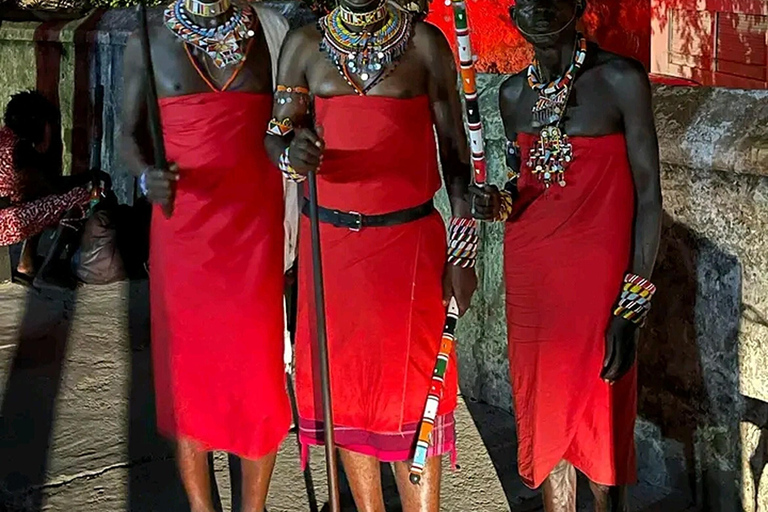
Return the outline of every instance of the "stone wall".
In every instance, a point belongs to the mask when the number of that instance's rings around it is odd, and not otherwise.
[[[641,482],[669,493],[688,495],[702,510],[768,512],[768,474],[762,478],[768,458],[768,279],[768,93],[682,88],[656,88],[656,107],[662,154],[665,208],[663,240],[655,278],[660,292],[640,349],[640,417],[637,433]],[[135,27],[135,13],[129,9],[95,13],[85,20],[64,25],[3,24],[0,29],[0,102],[17,90],[38,86],[61,104],[66,168],[76,171],[98,164],[112,175],[119,199],[132,203],[134,183],[117,155],[122,77],[122,52],[127,36]],[[480,288],[471,311],[460,325],[459,355],[464,396],[511,410],[503,300],[501,226],[483,226],[483,252],[479,264]],[[480,76],[481,108],[484,113],[490,178],[497,183],[503,180],[503,132],[497,110],[497,92],[503,76]],[[311,18],[292,2],[279,3],[296,26]]]

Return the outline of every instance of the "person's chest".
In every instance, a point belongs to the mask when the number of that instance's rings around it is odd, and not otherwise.
[[[313,95],[323,97],[329,97],[353,94],[357,94],[356,90],[364,91],[366,95],[391,97],[405,99],[428,94],[428,71],[421,61],[415,49],[411,48],[396,62],[385,66],[380,73],[372,72],[366,73],[367,80],[363,80],[360,73],[355,73],[337,66],[326,52],[319,49],[314,57],[309,60],[310,64],[306,72],[309,88]]]
[[[259,94],[271,94],[273,90],[271,60],[269,49],[261,31],[248,45],[245,61],[240,63],[220,68],[215,65],[212,59],[199,50],[175,38],[170,38],[165,42],[155,65],[156,82],[158,86],[158,94],[160,98],[206,93],[224,90],[235,92],[245,92]]]
[[[571,136],[597,136],[623,132],[623,120],[621,112],[613,98],[610,88],[598,71],[588,70],[582,75],[578,77],[568,95],[567,106],[563,115],[561,126],[565,132]],[[538,93],[530,88],[526,87],[516,107],[515,121],[517,132],[532,133],[538,133],[541,129],[533,124],[533,111],[539,98]]]

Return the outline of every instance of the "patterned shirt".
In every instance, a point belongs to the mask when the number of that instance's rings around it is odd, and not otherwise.
[[[0,246],[7,246],[20,242],[41,232],[47,227],[57,223],[67,211],[74,207],[88,202],[90,194],[86,187],[78,187],[63,194],[51,195],[25,202],[23,201],[22,186],[22,175],[16,168],[14,162],[14,153],[17,142],[17,138],[9,128],[5,127],[0,130],[0,198],[5,198],[10,202],[10,206],[0,209]]]

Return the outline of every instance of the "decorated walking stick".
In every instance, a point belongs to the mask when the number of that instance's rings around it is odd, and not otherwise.
[[[142,1],[137,7],[141,47],[146,71],[147,101],[147,114],[150,133],[153,145],[155,166],[161,169],[168,169],[163,135],[154,70],[151,53],[147,19],[146,7]],[[166,218],[171,218],[173,211],[173,204],[163,207],[163,212]]]
[[[486,181],[486,169],[482,126],[479,108],[474,61],[470,40],[468,20],[465,1],[459,0],[447,0],[445,5],[452,5],[460,65],[460,72],[465,102],[466,114],[472,156],[473,182],[482,186]],[[420,426],[418,438],[410,473],[410,482],[415,485],[419,485],[427,460],[428,449],[432,441],[432,434],[439,404],[442,397],[445,376],[450,355],[454,347],[455,333],[459,310],[455,298],[452,298],[448,308],[440,349],[434,369],[430,388]]]
[[[473,52],[471,46],[466,3],[462,0],[446,1],[446,5],[452,5],[454,15],[455,33],[457,42],[460,65],[460,72],[465,102],[466,114],[474,172],[473,177],[475,184],[482,185],[486,183],[486,169],[483,133],[479,107]]]
[[[428,451],[431,441],[432,434],[439,404],[442,397],[444,382],[450,355],[453,350],[455,339],[455,331],[458,319],[459,310],[456,300],[452,298],[449,305],[439,351],[433,373],[429,393],[421,422],[414,456],[410,471],[410,481],[415,485],[419,484],[426,464]]]

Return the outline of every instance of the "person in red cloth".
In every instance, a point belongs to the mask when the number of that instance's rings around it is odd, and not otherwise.
[[[144,142],[147,134],[145,65],[138,36],[130,38],[125,55],[124,154],[153,205],[149,262],[153,360],[159,431],[177,441],[179,469],[193,512],[214,512],[207,452],[220,449],[242,458],[243,512],[263,512],[278,448],[288,433],[291,417],[283,361],[284,339],[283,272],[287,265],[284,250],[284,222],[295,222],[284,217],[284,183],[260,142],[272,113],[274,70],[288,23],[279,14],[264,7],[217,1],[180,0],[167,7],[164,26],[150,27],[150,41],[155,70],[169,168],[157,168],[144,156],[153,153]]]
[[[602,50],[577,33],[576,23],[586,8],[584,0],[519,0],[510,12],[521,33],[534,46],[535,58],[529,69],[507,79],[500,89],[500,107],[508,142],[509,180],[501,192],[495,187],[473,188],[474,208],[479,219],[506,221],[505,271],[509,353],[517,424],[519,472],[527,485],[542,488],[547,512],[574,512],[576,508],[576,470],[580,470],[590,479],[597,511],[628,511],[625,486],[636,481],[634,434],[637,401],[635,357],[638,328],[647,314],[655,288],[649,281],[659,245],[662,206],[658,150],[648,78],[640,63]]]
[[[45,229],[56,224],[74,209],[79,210],[76,216],[83,217],[85,212],[79,208],[87,205],[90,198],[90,189],[88,185],[93,177],[90,173],[66,177],[60,176],[60,156],[56,158],[53,132],[58,116],[57,108],[38,91],[24,91],[13,96],[7,106],[4,117],[4,126],[0,131],[0,247],[24,242],[20,261],[17,267],[18,274],[31,277],[36,273],[35,258],[40,233]]]
[[[455,296],[464,314],[475,289],[476,228],[466,199],[471,176],[454,60],[449,44],[438,28],[419,21],[395,4],[380,0],[344,0],[315,26],[307,26],[290,34],[282,49],[275,107],[265,144],[273,160],[290,179],[302,181],[310,170],[317,169],[330,370],[335,437],[358,511],[384,512],[379,462],[393,462],[404,511],[438,511],[442,455],[455,452],[454,413],[457,397],[456,359],[450,363],[422,485],[409,484],[407,462],[413,455],[419,423],[425,406],[449,298]],[[296,381],[300,437],[305,462],[309,445],[322,444],[324,428],[319,371],[315,371],[316,342],[309,221],[305,214],[299,228],[299,297],[296,348]],[[433,197],[440,187],[438,152],[452,207],[452,235],[472,242],[466,254],[447,256],[446,227],[433,205]]]

